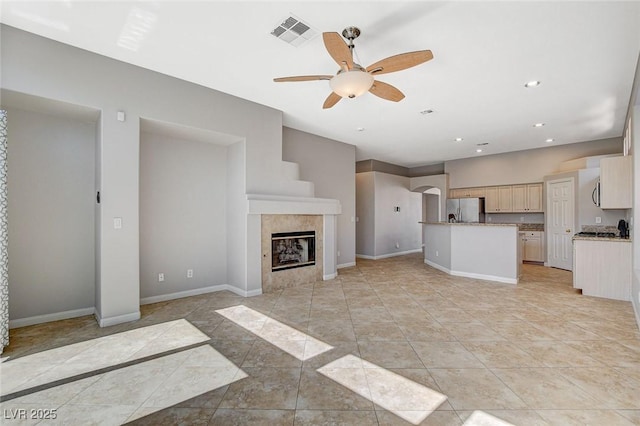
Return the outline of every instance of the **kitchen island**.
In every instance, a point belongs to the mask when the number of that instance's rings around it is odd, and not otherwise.
[[[424,263],[451,275],[460,276],[512,284],[517,284],[520,272],[521,260],[518,241],[518,224],[458,223],[436,222],[432,223],[423,222],[424,250]]]

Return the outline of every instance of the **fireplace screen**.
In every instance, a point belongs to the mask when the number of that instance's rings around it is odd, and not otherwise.
[[[315,231],[308,231],[306,232],[298,232],[278,233],[272,234],[272,271],[276,271],[313,265],[315,265]]]

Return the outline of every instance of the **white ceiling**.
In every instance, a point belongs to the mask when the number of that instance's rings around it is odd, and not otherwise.
[[[480,1],[458,2],[345,2],[197,1],[95,2],[71,1],[29,2],[4,0],[1,4],[0,21],[24,30],[282,110],[286,126],[356,145],[358,160],[375,159],[410,167],[431,164],[452,159],[549,146],[544,140],[553,137],[555,145],[621,136],[628,106],[640,47],[640,2],[488,2]],[[345,99],[327,111],[321,105],[330,92],[328,82],[273,83],[273,77],[315,74],[334,74],[338,67],[325,50],[321,35],[296,48],[272,36],[269,32],[292,13],[319,31],[341,32],[346,26],[357,25],[363,33],[355,42],[357,54],[363,67],[394,54],[430,48],[434,55],[434,60],[410,69],[377,77],[403,91],[407,97],[399,103],[388,102],[368,93],[356,99]],[[524,88],[525,82],[539,79],[542,83],[538,88]],[[475,152],[478,143],[489,143],[480,155]],[[424,109],[435,110],[431,115],[419,114]],[[532,126],[540,121],[546,124],[539,129]]]

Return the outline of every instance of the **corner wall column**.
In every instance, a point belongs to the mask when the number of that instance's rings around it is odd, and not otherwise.
[[[323,279],[328,280],[336,278],[338,274],[337,273],[337,219],[336,215],[325,214],[323,217],[324,239],[323,250]]]

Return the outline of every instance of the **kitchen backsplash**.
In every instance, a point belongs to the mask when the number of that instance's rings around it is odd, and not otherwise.
[[[510,223],[514,224],[531,223],[544,223],[544,213],[485,213],[486,223]]]
[[[542,223],[518,223],[519,230],[522,231],[544,231],[544,224]]]

